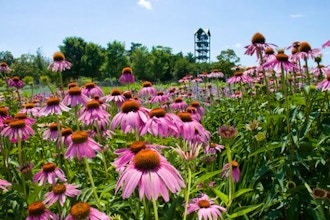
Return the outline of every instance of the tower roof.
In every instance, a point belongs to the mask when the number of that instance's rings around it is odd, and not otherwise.
[[[200,28],[194,33],[196,34],[200,34],[204,32],[205,33],[209,36],[211,36],[210,31],[211,30],[207,29]]]

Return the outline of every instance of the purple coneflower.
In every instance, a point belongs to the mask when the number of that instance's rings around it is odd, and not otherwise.
[[[232,172],[232,178],[235,182],[239,182],[240,176],[240,171],[239,166],[237,162],[233,160],[232,162],[231,160]],[[229,171],[230,173],[230,167],[229,163],[226,163],[223,167],[220,175],[227,178],[228,176]]]
[[[7,107],[0,107],[0,121],[3,120],[11,118],[10,117],[9,112],[9,108]]]
[[[104,94],[101,88],[98,86],[93,82],[87,82],[89,83],[85,83],[84,87],[82,89],[82,94],[83,94],[88,97],[93,98],[95,96],[97,96],[102,97]]]
[[[67,112],[71,109],[68,107],[61,103],[60,104],[60,99],[56,97],[50,97],[52,98],[48,98],[46,102],[46,106],[41,109],[39,113],[39,116],[43,116],[54,115],[61,115],[62,113],[62,111]]]
[[[64,104],[67,106],[74,107],[78,105],[85,105],[90,99],[90,98],[83,94],[80,88],[76,86],[72,86],[74,87],[70,87],[64,98],[62,102]]]
[[[270,47],[270,45],[277,47],[277,45],[268,43],[266,43],[266,39],[265,38],[261,33],[257,32],[252,36],[251,43],[253,44],[245,46],[246,50],[244,54],[248,55],[252,55],[255,53],[257,53],[257,57],[260,58],[260,57],[265,50]]]
[[[266,48],[264,52],[265,52],[263,59],[264,62],[268,62],[267,61],[275,59],[275,53],[273,48],[269,47],[267,48]],[[260,61],[259,63],[261,63]]]
[[[133,95],[131,91],[125,91],[121,94],[124,96],[125,100],[128,100],[133,98]]]
[[[48,67],[48,69],[52,68],[52,71],[55,72],[59,71],[61,72],[67,69],[70,69],[71,67],[71,63],[65,60],[65,57],[63,53],[61,52],[55,52],[53,55],[53,62],[50,63]]]
[[[58,132],[58,127],[57,123],[53,123],[49,125],[47,130],[44,131],[43,136],[43,140],[46,140],[53,141],[57,140],[59,135]]]
[[[191,82],[196,83],[204,82],[203,81],[203,79],[199,77],[197,77],[193,79],[192,78]]]
[[[0,65],[0,72],[9,72],[10,70],[7,63],[5,62],[1,62]]]
[[[138,93],[140,96],[153,96],[157,94],[157,90],[153,87],[152,83],[148,81],[144,81],[142,86],[144,87],[141,89],[140,90]]]
[[[292,72],[298,70],[298,67],[294,64],[289,61],[289,57],[281,50],[279,50],[276,56],[276,59],[270,60],[263,64],[263,67],[266,69],[273,69],[277,70],[282,71],[282,67],[285,71],[289,71]]]
[[[149,113],[149,117],[144,126],[140,131],[140,135],[144,135],[144,134],[148,133],[154,136],[165,137],[172,136],[172,135],[177,137],[179,134],[178,124],[180,120],[180,118],[176,115],[172,113],[168,113],[162,108],[154,108],[156,109],[152,109]]]
[[[253,81],[253,80],[250,76],[246,75],[244,75],[242,71],[236,71],[233,76],[227,79],[227,83],[230,84],[243,82],[241,83],[249,83]]]
[[[83,202],[79,202],[77,203],[71,207],[70,211],[70,215],[65,218],[65,220],[106,220],[110,220],[110,217],[109,217],[104,213],[92,207],[87,203]]]
[[[311,59],[315,59],[316,56],[320,55],[320,49],[317,48],[313,49],[311,47],[309,43],[307,42],[301,42],[298,48],[298,50],[297,54],[299,58],[304,60]]]
[[[38,117],[39,115],[40,107],[36,106],[34,103],[27,103],[23,106],[25,107],[23,108],[18,112],[20,113],[24,113],[33,117]]]
[[[141,201],[144,196],[149,200],[154,199],[156,200],[160,194],[167,203],[169,200],[168,188],[172,193],[181,192],[181,187],[185,187],[184,182],[179,172],[162,156],[156,150],[150,149],[143,149],[136,154],[133,159],[133,163],[128,164],[123,172],[122,172],[116,185],[116,194],[121,186],[123,189],[122,196],[124,199],[130,197],[134,190],[138,185],[139,189],[139,197]]]
[[[58,216],[46,208],[45,204],[43,202],[39,201],[33,203],[28,206],[28,215],[26,219],[27,220],[50,220],[48,219],[54,220],[58,220],[59,218]]]
[[[193,101],[189,104],[193,107],[196,108],[197,112],[202,116],[205,114],[205,110],[200,104],[198,101]]]
[[[8,126],[4,128],[3,129],[1,133],[4,136],[8,136],[12,141],[12,139],[17,140],[19,137],[21,140],[25,140],[27,139],[32,135],[34,134],[34,130],[23,120],[18,120],[14,119],[9,122],[9,126]]]
[[[244,70],[243,74],[246,75],[252,76],[256,75],[257,71],[257,67],[255,66],[250,66],[252,67],[248,67]]]
[[[174,86],[173,88],[169,88],[167,91],[167,95],[170,97],[174,97],[175,96],[179,93],[178,88],[177,90]]]
[[[216,204],[215,205],[214,199],[209,199],[207,195],[206,194],[202,194],[200,198],[195,198],[191,200],[188,206],[187,213],[188,214],[192,213],[193,212],[198,211],[198,219],[201,220],[207,220],[214,219],[223,218],[222,216],[222,212],[226,212],[225,208]]]
[[[77,189],[78,187],[77,185],[69,184],[66,183],[62,184],[57,184],[52,187],[52,191],[49,192],[45,194],[46,199],[42,202],[45,204],[49,206],[50,206],[56,202],[58,200],[62,208],[66,200],[66,197],[74,197],[80,194],[81,191]]]
[[[173,111],[184,111],[187,107],[187,103],[180,97],[178,97],[174,99],[174,102],[169,105],[169,108]]]
[[[158,91],[156,95],[151,98],[150,103],[162,103],[169,102],[171,99],[166,94],[165,95],[163,91]]]
[[[95,97],[91,100],[95,100],[99,102],[100,106],[100,108],[102,108],[104,110],[110,109],[111,107],[108,103],[104,102],[102,98],[99,96],[93,96]]]
[[[24,83],[23,82],[20,78],[21,77],[15,76],[11,78],[8,80],[8,86],[10,87],[14,87],[18,89],[20,89],[24,87]]]
[[[105,96],[100,99],[105,102],[111,103],[111,102],[116,104],[119,108],[125,100],[126,100],[124,96],[118,88],[113,88],[110,94]]]
[[[133,100],[128,100],[123,103],[121,107],[121,112],[117,113],[112,120],[111,125],[111,129],[114,131],[119,124],[123,133],[133,132],[131,133],[137,132],[135,131],[140,132],[140,131],[147,121],[149,116],[149,110],[145,108],[141,107],[137,101],[132,99]]]
[[[229,97],[234,98],[241,98],[243,94],[242,93],[241,91],[236,91]]]
[[[5,180],[0,179],[0,187],[3,191],[7,192],[8,190],[6,187],[13,185],[9,182]]]
[[[207,143],[210,137],[210,132],[205,129],[199,121],[194,120],[189,112],[178,112],[177,114],[183,123],[179,125],[179,134],[180,132],[182,138],[189,141],[203,143]]]
[[[73,132],[74,131],[70,128],[62,128],[61,131],[61,135],[62,141],[66,147],[69,147],[72,142],[71,136]],[[60,145],[61,144],[58,140],[58,144]]]
[[[135,81],[135,79],[133,75],[132,69],[129,67],[124,67],[122,70],[122,74],[119,79],[119,82],[125,84],[134,83]]]
[[[221,152],[224,148],[225,150],[225,146],[223,145],[218,144],[214,143],[211,143],[207,145],[204,149],[204,153],[207,154],[215,154],[218,152],[216,151]]]
[[[217,69],[213,69],[211,73],[206,76],[209,78],[223,78],[224,76],[224,74]]]
[[[36,120],[33,118],[28,118],[26,114],[24,113],[22,113],[18,112],[20,113],[15,114],[14,119],[23,120],[27,123],[26,124],[30,126],[34,124]]]
[[[232,126],[229,126],[226,125],[219,127],[218,131],[221,137],[226,139],[230,139],[235,137],[238,131],[237,130],[237,129]]]
[[[313,73],[314,77],[317,78],[321,77],[322,76],[323,78],[323,74],[325,76],[327,76],[328,73],[330,73],[330,69],[328,67],[330,66],[325,66],[321,64],[320,64],[316,67],[314,68],[309,72]]]
[[[153,145],[145,143],[147,142],[141,141],[136,141],[131,144],[130,144],[129,148],[124,148],[115,150],[114,153],[117,155],[119,155],[119,157],[115,159],[115,161],[111,164],[115,166],[117,171],[119,171],[123,170],[128,163],[133,162],[133,159],[136,154],[141,150],[145,149],[149,149],[153,148],[155,149],[159,146],[157,145]]]
[[[202,118],[201,119],[201,115],[198,113],[196,108],[192,106],[188,106],[186,109],[187,112],[191,114],[192,118],[197,121],[200,122]]]
[[[89,137],[88,138],[88,133],[85,131],[77,131],[72,134],[71,137],[72,142],[71,142],[67,151],[64,158],[68,158],[73,159],[76,155],[79,161],[80,160],[84,157],[89,158],[94,158],[95,156],[95,151],[100,152],[101,150],[101,145],[99,144]]]
[[[316,87],[317,89],[321,89],[322,93],[324,91],[330,90],[330,73],[328,74],[327,75],[326,79],[323,80],[316,85]]]
[[[99,128],[106,128],[107,125],[111,123],[110,122],[109,118],[110,114],[106,111],[100,107],[100,102],[96,100],[90,100],[79,112],[79,121],[81,121],[83,125],[88,126],[92,126],[96,121]]]
[[[50,163],[47,163],[42,166],[42,170],[38,172],[38,173],[34,175],[33,180],[34,183],[39,182],[39,186],[44,185],[47,183],[54,185],[56,184],[56,177],[65,183],[66,179],[64,172],[53,163],[49,162]]]
[[[77,82],[73,81],[71,82],[69,82],[67,86],[68,89],[75,87],[79,87],[78,86]]]

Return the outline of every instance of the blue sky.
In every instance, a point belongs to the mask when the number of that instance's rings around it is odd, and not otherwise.
[[[246,66],[257,65],[256,58],[244,55],[244,46],[249,44],[254,33],[261,32],[266,38],[266,42],[277,44],[281,48],[287,47],[295,41],[308,41],[313,48],[320,48],[323,43],[330,39],[329,23],[330,13],[330,0],[313,1],[309,0],[208,0],[90,0],[13,0],[1,2],[0,25],[0,51],[10,51],[16,57],[26,53],[35,54],[38,48],[41,48],[46,57],[51,58],[54,52],[58,51],[66,37],[81,37],[87,42],[93,42],[105,48],[108,42],[119,41],[125,43],[128,50],[132,42],[142,44],[150,48],[158,45],[171,47],[173,53],[184,52],[182,53],[194,52],[194,32],[200,28],[209,28],[211,33],[211,60],[216,62],[216,57],[222,50],[233,49],[241,59],[241,64]],[[323,64],[330,65],[330,48],[323,49]]]

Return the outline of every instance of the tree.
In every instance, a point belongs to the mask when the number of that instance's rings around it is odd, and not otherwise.
[[[65,55],[66,59],[67,60],[72,63],[72,66],[70,70],[65,70],[66,74],[63,74],[63,79],[74,78],[72,79],[77,79],[79,76],[84,75],[84,70],[83,68],[84,66],[82,62],[82,58],[85,53],[85,49],[87,44],[82,38],[78,37],[68,37],[64,39],[63,44],[65,45],[60,46],[60,51]]]
[[[0,62],[6,62],[9,67],[13,62],[14,60],[14,58],[11,52],[7,51],[1,51],[0,54]]]
[[[91,77],[92,79],[101,77],[101,67],[104,62],[105,58],[104,48],[103,50],[99,45],[89,42],[85,47],[85,52],[81,58],[83,69],[82,75],[87,77]]]
[[[225,73],[224,74],[226,78],[232,76],[233,72],[234,71],[230,69],[233,68],[235,66],[239,65],[238,63],[240,62],[240,58],[236,56],[235,52],[231,49],[227,49],[220,52],[220,55],[217,56],[218,62],[213,63],[212,66],[213,69],[217,69],[223,73]]]
[[[20,76],[18,77],[23,78],[26,76],[31,76],[35,79],[37,77],[35,73],[39,71],[37,67],[34,63],[35,56],[30,54],[22,54],[19,58],[15,59],[14,60],[11,66],[11,71],[10,75],[13,76]]]
[[[105,52],[106,60],[105,58],[105,63],[103,69],[103,70],[106,74],[106,77],[115,77],[118,79],[120,76],[122,68],[128,66],[128,58],[126,55],[125,44],[117,41],[113,41],[115,42],[109,43],[107,44],[107,48]]]
[[[153,76],[151,73],[151,55],[147,48],[148,47],[142,46],[141,47],[134,49],[134,50],[131,57],[132,59],[132,64],[133,74],[135,75],[136,79],[152,81],[154,80]]]
[[[173,56],[171,52],[172,49],[168,47],[156,46],[158,47],[152,47],[151,54],[151,72],[153,76],[154,80],[155,80],[163,82],[172,79],[172,77],[171,73],[174,66],[173,60],[172,58]]]
[[[36,57],[35,55],[33,62],[37,69],[36,70],[34,79],[35,79],[38,84],[39,80],[39,79],[41,75],[49,75],[48,73],[51,71],[47,71],[48,64],[50,63],[50,60],[44,56],[43,52],[42,51],[39,47],[36,53]]]
[[[192,74],[194,72],[195,66],[194,68],[194,63],[192,63],[188,60],[182,57],[177,57],[176,61],[175,62],[173,74],[173,78],[176,80],[180,79],[188,74]]]

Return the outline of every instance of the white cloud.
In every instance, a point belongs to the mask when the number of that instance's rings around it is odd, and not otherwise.
[[[233,46],[236,48],[241,48],[243,46],[239,43],[237,43]]]
[[[297,18],[304,17],[304,15],[302,14],[290,14],[290,17],[293,18]]]
[[[146,0],[139,0],[138,3],[138,5],[149,10],[151,10],[152,9],[151,2]]]

